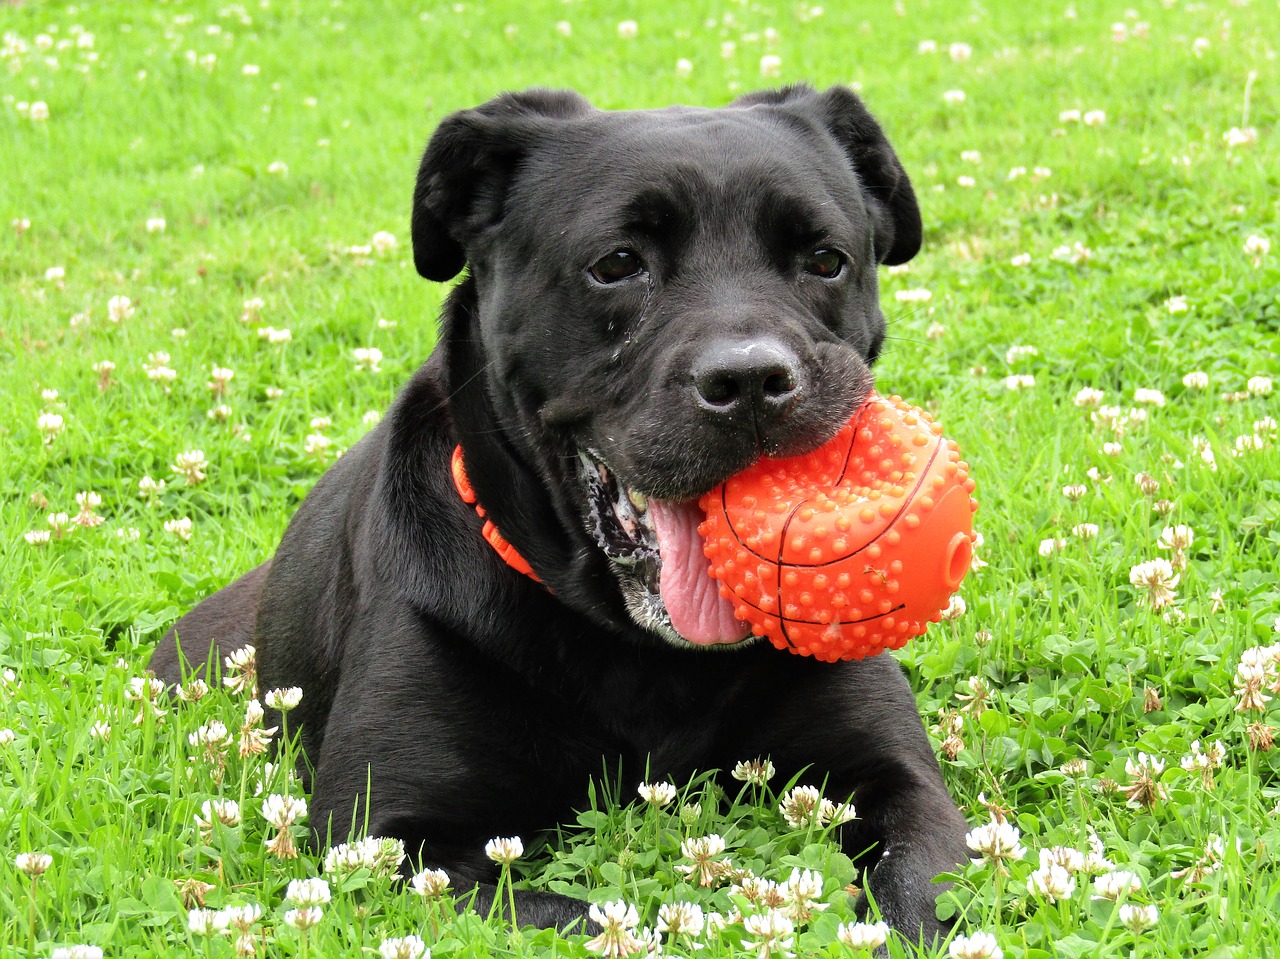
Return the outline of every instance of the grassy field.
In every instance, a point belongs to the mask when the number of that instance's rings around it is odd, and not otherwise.
[[[142,671],[152,645],[183,610],[271,553],[291,513],[324,469],[370,425],[431,347],[442,289],[417,278],[408,247],[409,202],[419,151],[440,117],[511,87],[574,86],[603,108],[724,103],[742,91],[794,80],[858,85],[917,183],[927,230],[923,255],[882,281],[890,335],[878,385],[934,409],[974,466],[983,540],[958,613],[901,652],[954,795],[975,825],[1002,820],[1018,830],[1018,848],[972,865],[942,908],[964,911],[958,934],[990,933],[1006,957],[1280,955],[1280,767],[1270,740],[1280,719],[1280,403],[1280,167],[1277,2],[979,3],[655,3],[123,2],[0,5],[0,393],[9,412],[0,425],[0,945],[3,956],[102,955],[415,955],[417,934],[436,956],[600,954],[602,945],[453,914],[449,894],[419,897],[385,877],[386,855],[327,873],[332,898],[309,930],[297,880],[325,873],[315,857],[283,858],[262,797],[301,792],[244,744],[247,695],[226,686],[186,704],[153,701]],[[693,782],[666,806],[607,790],[559,835],[526,839],[511,880],[636,907],[640,926],[670,925],[670,905],[688,900],[726,920],[665,941],[668,954],[849,956],[851,867],[814,824],[789,825],[777,807],[789,784],[746,785],[736,798]],[[719,834],[734,865],[780,883],[800,868],[822,873],[811,915],[792,898],[792,935],[767,940],[745,891],[694,882],[681,841]],[[187,910],[201,903],[220,912],[249,930],[230,936]],[[973,937],[937,954],[994,955]],[[639,931],[621,934],[619,951],[641,948]]]

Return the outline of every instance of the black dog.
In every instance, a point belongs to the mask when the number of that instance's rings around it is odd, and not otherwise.
[[[858,859],[885,918],[912,938],[939,933],[931,878],[965,860],[965,821],[947,794],[907,683],[890,656],[833,665],[785,654],[747,635],[705,571],[695,498],[763,455],[797,455],[829,440],[866,396],[885,330],[877,294],[877,264],[908,261],[921,244],[920,214],[908,179],[877,123],[849,90],[796,87],[746,96],[727,108],[601,113],[573,92],[514,93],[446,118],[430,141],[419,171],[411,221],[415,261],[421,275],[442,282],[470,268],[447,302],[439,344],[380,424],[322,477],[293,519],[274,558],[200,604],[174,626],[191,661],[256,643],[261,688],[302,686],[301,737],[314,771],[311,817],[319,841],[342,839],[367,816],[369,834],[401,838],[424,863],[445,868],[458,888],[493,879],[484,840],[549,827],[584,805],[586,785],[605,757],[631,778],[665,779],[768,755],[784,780],[799,772],[837,801],[853,796],[859,818],[841,828],[843,848]],[[458,446],[479,506],[535,575],[515,571],[482,536],[482,520],[455,487],[450,460]],[[527,895],[518,915],[544,925],[583,917],[584,905],[564,897]],[[181,657],[170,633],[151,661],[156,675],[178,682]]]

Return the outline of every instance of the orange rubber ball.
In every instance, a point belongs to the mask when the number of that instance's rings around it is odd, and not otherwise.
[[[707,517],[700,529],[712,576],[720,582],[720,594],[735,605],[735,616],[779,648],[829,662],[873,656],[923,634],[929,622],[937,622],[970,567],[973,543],[974,483],[956,445],[926,413],[895,396],[885,398],[873,394],[831,441],[807,455],[784,459],[765,458],[704,495],[699,502]]]

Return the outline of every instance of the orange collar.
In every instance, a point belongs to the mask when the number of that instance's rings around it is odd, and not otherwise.
[[[512,568],[541,584],[541,580],[529,564],[510,543],[505,540],[491,520],[487,519],[484,508],[478,503],[477,497],[467,477],[463,461],[462,447],[458,444],[453,452],[451,462],[451,471],[455,486],[462,500],[473,505],[478,516],[485,520],[482,530],[483,537],[505,562]]]

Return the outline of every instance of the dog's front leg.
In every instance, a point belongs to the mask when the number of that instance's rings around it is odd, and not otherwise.
[[[968,859],[965,838],[967,823],[943,787],[935,767],[922,776],[919,769],[906,765],[884,771],[874,784],[857,789],[856,820],[843,827],[842,847],[863,869],[864,893],[858,904],[859,914],[868,914],[872,899],[886,922],[911,942],[920,936],[926,944],[947,933],[949,925],[936,919],[936,901],[948,886],[933,881],[938,874],[955,871]]]

